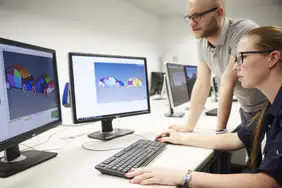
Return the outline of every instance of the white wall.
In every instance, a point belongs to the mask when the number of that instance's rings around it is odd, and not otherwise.
[[[183,64],[190,64],[194,65],[197,64],[197,55],[196,44],[195,39],[188,24],[184,21],[182,17],[178,17],[176,18],[172,18],[161,21],[162,38],[164,39],[162,44],[163,48],[163,62],[173,62],[173,57],[177,57],[178,61],[176,62]],[[282,1],[278,0],[226,0],[226,6],[227,16],[234,18],[246,18],[251,19],[255,21],[260,25],[275,25],[282,26]]]
[[[192,34],[188,24],[181,18],[172,18],[170,19],[162,20],[161,23],[162,37],[163,55],[162,62],[165,63],[169,62],[174,63],[186,64],[193,65],[197,64],[197,49],[195,48],[196,44],[196,40]],[[163,70],[164,66],[162,66]]]
[[[64,84],[68,81],[68,68],[67,53],[71,51],[81,52],[113,54],[135,56],[143,56],[147,57],[149,71],[156,71],[160,69],[160,58],[161,54],[160,45],[160,23],[158,19],[136,8],[132,5],[122,0],[47,0],[0,0],[0,37],[7,38],[55,49],[57,53],[60,89],[62,94]],[[63,108],[63,121],[68,124],[72,122],[69,110]]]

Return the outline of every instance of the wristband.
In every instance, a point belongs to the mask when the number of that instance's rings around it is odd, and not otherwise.
[[[184,180],[184,188],[188,188],[188,183],[190,179],[191,181],[192,176],[191,175],[192,171],[190,170],[189,169],[186,175],[185,173]]]

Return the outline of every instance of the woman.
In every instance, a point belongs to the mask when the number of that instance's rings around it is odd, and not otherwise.
[[[159,138],[159,141],[190,146],[229,151],[238,150],[244,148],[251,150],[250,163],[250,167],[254,168],[254,173],[222,175],[187,171],[177,171],[172,169],[154,168],[147,167],[133,170],[126,175],[131,178],[130,183],[149,184],[182,185],[185,183],[185,187],[232,187],[236,188],[241,187],[269,187],[273,188],[282,186],[282,86],[282,28],[278,27],[261,27],[251,31],[243,37],[241,39],[237,47],[238,53],[235,58],[235,64],[233,69],[236,73],[243,87],[248,88],[258,88],[268,98],[269,102],[252,123],[257,123],[255,130],[253,131],[249,128],[242,128],[236,133],[230,133],[213,136],[187,135],[184,136],[177,132],[171,130],[163,134],[169,134],[168,137]]]

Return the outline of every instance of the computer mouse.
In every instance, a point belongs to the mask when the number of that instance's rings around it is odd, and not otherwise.
[[[167,133],[163,134],[155,138],[156,141],[158,141],[158,139],[165,137],[169,137],[170,135],[170,133]]]

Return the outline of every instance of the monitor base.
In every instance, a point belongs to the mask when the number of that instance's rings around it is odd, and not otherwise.
[[[125,129],[121,129],[117,128],[118,129],[113,129],[113,131],[109,132],[101,132],[99,131],[89,134],[88,137],[93,139],[104,140],[109,140],[119,137],[131,134],[135,133],[134,132],[134,130]]]
[[[184,113],[179,112],[176,112],[172,113],[166,113],[165,116],[168,117],[181,118],[186,114]]]
[[[19,161],[15,160],[12,162],[1,162],[0,160],[0,176],[1,178],[5,178],[16,174],[34,166],[44,162],[48,160],[57,156],[57,153],[41,151],[31,150],[32,151],[27,151],[21,152],[21,158],[23,158],[24,159]],[[1,160],[4,161],[6,160]]]
[[[156,98],[151,99],[153,100],[166,100],[168,98],[163,97],[160,97]]]

